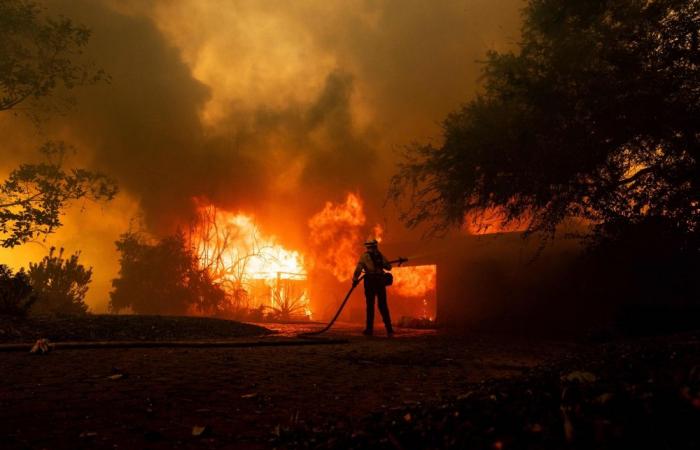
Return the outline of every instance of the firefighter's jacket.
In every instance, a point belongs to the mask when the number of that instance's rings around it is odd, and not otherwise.
[[[384,270],[391,270],[392,267],[388,260],[378,251],[374,256],[369,252],[365,252],[361,256],[354,272],[353,281],[358,279],[362,271],[369,275],[376,274],[382,274]]]

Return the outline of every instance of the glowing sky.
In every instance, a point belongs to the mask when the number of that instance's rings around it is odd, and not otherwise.
[[[303,246],[308,234],[307,219],[328,200],[341,201],[347,192],[359,192],[365,199],[371,222],[389,222],[388,237],[402,233],[391,212],[383,207],[384,194],[397,152],[406,144],[438,138],[442,118],[478,91],[479,63],[487,50],[511,48],[517,40],[519,0],[358,0],[354,1],[166,0],[54,0],[46,2],[50,10],[75,19],[94,30],[87,55],[110,74],[112,82],[82,89],[76,94],[77,105],[65,115],[54,115],[37,128],[21,116],[4,113],[0,117],[2,151],[1,174],[22,161],[34,158],[37,144],[49,138],[67,140],[79,149],[74,160],[115,176],[123,192],[110,205],[77,204],[68,212],[63,229],[43,243],[0,252],[0,260],[17,267],[42,257],[49,245],[64,246],[67,252],[82,251],[82,261],[94,267],[94,281],[87,298],[94,311],[105,311],[109,284],[119,268],[113,242],[135,220],[142,220],[153,233],[167,232],[187,220],[192,210],[192,196],[204,197],[226,209],[254,212],[264,228],[272,230],[291,246]]]

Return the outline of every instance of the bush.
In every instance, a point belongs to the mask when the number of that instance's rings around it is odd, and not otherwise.
[[[35,297],[27,275],[23,269],[14,274],[10,268],[5,265],[0,265],[0,315],[5,315],[22,317],[26,315],[35,300]]]
[[[38,299],[32,308],[32,313],[45,314],[85,314],[89,308],[85,302],[85,296],[88,290],[92,274],[92,268],[87,269],[78,262],[79,252],[67,258],[62,257],[65,250],[61,249],[56,256],[53,246],[48,256],[44,257],[40,263],[31,263],[28,274],[31,285]]]
[[[226,294],[211,278],[208,272],[200,267],[196,256],[188,246],[183,235],[179,234],[166,237],[154,243],[148,243],[144,237],[134,233],[125,233],[116,243],[118,251],[121,253],[119,278],[112,280],[113,290],[110,294],[110,309],[115,312],[130,308],[133,312],[141,314],[184,314],[196,312],[214,315],[221,313]]]

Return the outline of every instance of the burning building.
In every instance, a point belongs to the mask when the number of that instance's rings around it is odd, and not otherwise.
[[[408,265],[393,268],[394,284],[387,290],[393,322],[399,326],[424,327],[436,325],[457,328],[513,329],[526,327],[567,329],[586,316],[586,302],[568,303],[567,270],[572,271],[571,263],[581,251],[577,241],[558,240],[543,250],[538,239],[524,240],[519,233],[498,229],[491,233],[465,233],[441,239],[400,241],[385,239],[383,227],[367,219],[362,198],[358,193],[348,193],[342,202],[329,201],[307,220],[308,234],[307,245],[291,249],[249,214],[222,210],[203,202],[199,205],[196,221],[189,231],[190,241],[198,256],[201,265],[226,292],[231,316],[253,320],[326,320],[332,317],[351,285],[352,274],[366,239],[382,240],[381,250],[390,260],[402,256],[409,257]],[[361,323],[365,317],[365,304],[360,287],[356,291],[340,320]]]
[[[207,204],[200,205],[196,219],[189,231],[189,240],[198,257],[201,267],[209,272],[213,280],[226,291],[228,299],[228,309],[234,315],[247,312],[248,317],[281,320],[294,320],[325,319],[332,315],[348,288],[364,240],[369,237],[382,239],[383,231],[381,225],[368,223],[364,211],[362,198],[357,193],[349,193],[343,202],[327,202],[323,209],[309,219],[310,246],[305,250],[292,250],[280,244],[276,236],[264,232],[251,215],[224,211]],[[390,293],[397,299],[392,304],[392,311],[397,322],[403,317],[433,322],[436,315],[436,265],[413,266],[394,269],[395,282]],[[346,319],[362,321],[364,316],[364,302],[356,301],[349,309]]]
[[[231,311],[257,310],[284,320],[299,319],[307,319],[311,317],[307,285],[308,277],[303,255],[297,251],[289,250],[276,242],[276,237],[263,235],[251,216],[240,213],[236,214],[219,210],[211,205],[199,207],[197,218],[189,233],[191,244],[198,256],[202,268],[210,272],[215,283],[219,284],[228,295]]]

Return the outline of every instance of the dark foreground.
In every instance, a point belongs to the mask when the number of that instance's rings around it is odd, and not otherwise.
[[[290,448],[605,448],[635,446],[639,448],[697,448],[696,424],[700,422],[700,347],[696,334],[606,344],[570,343],[479,335],[461,336],[401,330],[395,339],[362,338],[358,329],[345,326],[332,337],[347,337],[349,344],[311,347],[275,347],[220,349],[119,349],[61,350],[41,356],[24,353],[0,353],[0,448]],[[288,335],[303,327],[286,325],[282,330]]]
[[[32,342],[43,337],[52,341],[102,341],[113,340],[164,341],[171,340],[222,339],[269,334],[269,330],[258,326],[226,320],[196,317],[132,315],[101,315],[50,317],[32,317],[23,319],[0,316],[0,343]]]
[[[337,418],[331,418],[321,425],[284,428],[277,443],[295,448],[414,449],[437,448],[502,449],[623,448],[646,449],[700,449],[700,342],[694,337],[675,338],[671,342],[648,341],[609,345],[558,361],[543,364],[518,376],[474,384],[459,395],[450,399],[375,411],[351,429],[335,426]]]

